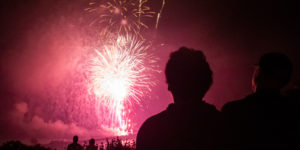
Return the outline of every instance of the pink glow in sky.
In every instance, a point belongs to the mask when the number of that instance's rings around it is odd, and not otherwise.
[[[101,48],[105,42],[113,39],[99,37],[99,26],[90,26],[91,21],[96,20],[83,10],[88,7],[87,0],[75,0],[71,2],[67,0],[51,0],[47,1],[31,0],[10,0],[0,2],[0,15],[1,19],[0,32],[0,142],[11,140],[23,140],[28,142],[32,139],[43,141],[71,139],[74,134],[78,134],[80,139],[99,138],[115,136],[117,131],[106,124],[113,119],[102,114],[108,114],[110,107],[101,107],[103,100],[98,97],[112,97],[116,102],[125,101],[126,107],[115,105],[119,112],[111,116],[120,117],[124,114],[119,110],[125,110],[127,118],[125,122],[120,122],[120,118],[116,123],[125,125],[128,129],[130,119],[130,128],[135,135],[144,120],[149,117],[164,110],[173,101],[165,82],[164,69],[170,53],[183,46],[202,50],[207,57],[214,74],[214,81],[204,100],[219,108],[226,102],[242,98],[251,92],[251,77],[254,65],[263,53],[273,51],[283,52],[290,56],[294,64],[295,68],[299,68],[299,24],[296,20],[298,13],[292,12],[300,10],[292,3],[284,5],[275,2],[271,5],[263,0],[259,3],[247,1],[188,1],[184,3],[180,0],[166,1],[158,28],[155,28],[155,18],[148,17],[142,21],[150,27],[141,32],[152,45],[140,54],[150,54],[159,59],[153,59],[160,73],[151,74],[151,80],[133,81],[127,71],[141,71],[137,78],[148,73],[144,74],[142,65],[137,69],[123,67],[124,73],[107,71],[117,66],[104,70],[108,75],[109,84],[103,83],[91,93],[91,84],[87,72],[91,56],[96,56],[95,49],[107,58],[108,54]],[[152,1],[147,5],[156,11],[160,10],[161,1]],[[292,84],[299,84],[299,69],[294,72]],[[127,63],[132,66],[145,60],[142,56]],[[138,102],[129,93],[135,93],[139,97]],[[152,78],[157,79],[156,85],[152,86]],[[103,95],[104,91],[108,91],[109,95]],[[151,85],[150,88],[138,85]],[[129,55],[120,53],[127,58]],[[138,86],[132,87],[131,82]],[[151,60],[145,66],[151,65]],[[98,10],[99,14],[104,10]]]

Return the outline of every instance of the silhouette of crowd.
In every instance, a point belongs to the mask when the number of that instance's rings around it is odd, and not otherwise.
[[[123,142],[119,139],[106,140],[106,144],[96,145],[94,139],[90,139],[88,145],[81,146],[78,142],[78,136],[73,136],[73,143],[68,145],[67,150],[164,150],[295,150],[300,149],[300,120],[298,114],[300,114],[300,92],[299,87],[295,87],[282,95],[282,90],[289,82],[291,78],[293,70],[293,66],[290,60],[285,54],[279,53],[269,53],[263,54],[254,69],[252,79],[252,90],[254,91],[244,98],[229,102],[219,111],[212,105],[205,102],[203,98],[213,83],[213,73],[202,51],[183,47],[178,50],[170,54],[170,58],[166,65],[165,73],[168,86],[168,90],[172,93],[174,102],[168,106],[165,110],[147,119],[142,125],[137,134],[136,143]],[[44,148],[38,145],[33,147],[26,146],[18,142],[11,141],[1,146],[0,150],[31,150],[35,149],[42,150],[46,150],[50,148]]]
[[[171,54],[166,66],[165,73],[168,86],[168,90],[172,93],[173,97],[174,103],[169,105],[166,110],[149,118],[144,122],[139,131],[137,137],[137,150],[175,150],[190,149],[219,150],[293,150],[300,149],[299,145],[300,141],[299,134],[299,106],[299,88],[292,89],[286,96],[281,94],[282,89],[289,83],[293,70],[293,65],[287,56],[281,53],[268,53],[263,55],[255,67],[252,79],[252,85],[253,93],[240,100],[233,101],[224,105],[220,112],[213,106],[205,102],[203,98],[211,85],[213,81],[213,74],[204,54],[200,51],[183,47]]]
[[[105,143],[101,142],[99,146],[96,143],[94,138],[90,139],[88,145],[85,144],[81,145],[78,142],[78,136],[75,135],[73,138],[73,142],[66,147],[60,147],[54,146],[57,148],[49,147],[44,145],[36,144],[32,146],[27,145],[22,143],[19,141],[9,141],[4,143],[0,146],[0,150],[54,150],[102,150],[135,150],[136,148],[136,144],[134,140],[122,140],[118,138],[108,139],[107,138]]]
[[[95,138],[94,140],[93,138],[89,140],[89,144],[87,145],[82,146],[79,144],[78,143],[78,136],[74,136],[73,139],[73,143],[69,144],[67,148],[67,150],[135,150],[136,148],[136,146],[135,141],[131,141],[133,142],[126,140],[127,141],[122,141],[122,140],[118,138],[112,139],[110,140],[106,139],[106,143],[104,144],[102,141],[101,143],[98,147],[95,142]]]

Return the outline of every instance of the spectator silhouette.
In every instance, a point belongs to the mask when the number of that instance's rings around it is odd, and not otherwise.
[[[291,132],[294,134],[292,134],[295,145],[295,148],[296,146],[298,150],[300,149],[300,119],[298,115],[299,113],[300,115],[300,86],[298,85],[299,86],[294,86],[293,88],[288,90],[286,93],[286,95],[288,99],[289,105],[295,108],[294,114],[296,114],[292,117],[296,119],[295,120],[293,123],[295,123],[295,126],[294,131]]]
[[[169,61],[167,63],[165,72],[168,86],[168,90],[173,94],[174,104],[170,104],[167,109],[160,113],[151,117],[144,122],[139,131],[137,137],[137,150],[154,150],[199,149],[203,149],[212,150],[219,146],[219,136],[220,114],[215,107],[203,101],[203,97],[210,87],[212,83],[212,72],[206,59],[202,52],[182,47],[178,51],[171,53]]]
[[[78,136],[74,136],[73,139],[73,143],[72,143],[68,145],[67,150],[83,150],[83,147],[79,144],[78,143]]]
[[[89,140],[89,144],[86,148],[86,150],[97,150],[98,148],[95,144],[95,138],[94,140],[93,138]]]
[[[290,134],[291,129],[293,128],[291,107],[288,104],[286,100],[280,93],[281,89],[289,82],[292,72],[292,64],[286,55],[279,53],[268,53],[261,56],[259,63],[255,68],[252,80],[252,85],[253,93],[245,98],[234,102],[230,102],[223,106],[222,111],[227,118],[229,130],[231,135],[231,145],[232,149],[254,150],[267,149],[292,149],[293,145]]]
[[[104,146],[103,142],[101,142],[99,150],[104,150]]]

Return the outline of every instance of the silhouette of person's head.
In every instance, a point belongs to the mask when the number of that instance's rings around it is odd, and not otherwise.
[[[89,140],[89,145],[95,145],[95,138],[94,140],[93,138]]]
[[[252,87],[254,92],[280,92],[280,91],[289,81],[290,80],[293,68],[291,62],[287,56],[281,53],[268,53],[263,55],[260,59],[259,63],[254,72],[252,79]]]
[[[165,72],[168,86],[168,90],[172,93],[175,103],[188,103],[193,102],[198,100],[202,100],[203,97],[210,87],[212,83],[212,72],[207,61],[206,60],[205,56],[202,51],[190,49],[189,48],[181,47],[180,49],[172,53],[171,53],[169,61],[167,63]]]
[[[78,141],[78,136],[75,135],[73,138],[73,143],[77,143]]]

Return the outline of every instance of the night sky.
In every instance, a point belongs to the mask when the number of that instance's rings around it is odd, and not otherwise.
[[[86,98],[80,92],[84,88],[81,81],[82,69],[80,64],[87,54],[85,47],[90,44],[98,27],[88,27],[91,17],[84,10],[87,6],[89,0],[50,0],[46,1],[34,0],[1,0],[0,5],[0,128],[0,142],[15,139],[26,141],[37,139],[41,142],[46,142],[52,139],[70,139],[75,133],[84,138],[112,136],[111,133],[98,128],[94,107],[85,103]],[[152,92],[143,98],[140,106],[134,106],[134,129],[135,133],[146,118],[163,110],[172,102],[172,98],[167,88],[163,71],[170,52],[177,50],[181,45],[203,51],[214,73],[214,83],[204,99],[209,103],[213,104],[219,109],[227,102],[242,98],[251,92],[251,79],[253,67],[258,61],[259,57],[266,52],[283,52],[290,57],[294,65],[294,72],[292,80],[287,89],[300,85],[299,57],[300,39],[300,23],[299,10],[295,2],[289,1],[251,1],[231,0],[225,1],[209,0],[166,0],[166,2],[158,28],[154,28],[155,19],[145,20],[150,28],[144,31],[145,37],[153,42],[153,53],[160,59],[158,62],[159,68],[162,72],[155,77],[158,81],[157,86],[153,87]],[[148,4],[154,11],[158,11],[161,5],[161,0],[149,0]]]

